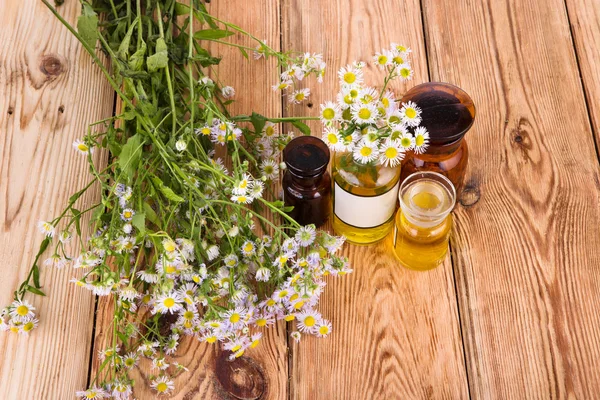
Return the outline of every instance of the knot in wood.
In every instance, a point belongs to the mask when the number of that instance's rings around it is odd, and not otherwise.
[[[480,197],[480,191],[478,185],[474,183],[467,183],[464,187],[461,193],[459,201],[463,207],[470,207],[474,205],[479,201]]]
[[[264,375],[260,366],[249,357],[241,357],[229,362],[228,353],[221,353],[216,362],[216,376],[224,391],[230,396],[236,399],[243,400],[253,400],[260,399],[265,391],[266,383]]]
[[[55,77],[61,74],[64,70],[63,62],[61,60],[58,56],[49,54],[51,55],[45,55],[41,58],[40,69],[43,73],[49,77]]]

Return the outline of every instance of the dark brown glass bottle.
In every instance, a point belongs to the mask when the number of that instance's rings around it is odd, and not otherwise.
[[[309,136],[302,136],[294,139],[286,146],[283,152],[284,161],[287,167],[282,182],[285,206],[294,206],[293,210],[288,214],[300,224],[305,225],[314,224],[318,227],[326,221],[330,213],[331,205],[331,179],[327,169],[330,157],[329,150],[323,141],[318,138]]]
[[[416,171],[431,171],[440,173],[447,177],[456,188],[458,194],[461,190],[468,160],[468,148],[464,136],[473,124],[475,116],[475,109],[473,101],[465,91],[451,84],[438,82],[431,82],[416,86],[407,92],[402,99],[403,102],[414,101],[422,111],[422,124],[428,131],[430,136],[428,150],[423,154],[408,153],[402,164],[401,181]]]

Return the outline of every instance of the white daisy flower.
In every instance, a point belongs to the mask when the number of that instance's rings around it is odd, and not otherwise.
[[[262,196],[264,189],[264,183],[261,181],[256,180],[252,182],[252,185],[249,191],[249,195],[254,198],[259,198]]]
[[[338,72],[338,76],[341,84],[354,85],[360,85],[363,81],[363,74],[362,69],[355,65],[347,65],[346,67],[342,67]]]
[[[248,204],[252,202],[253,200],[253,198],[251,196],[242,194],[243,195],[232,195],[230,199],[234,202],[240,204]]]
[[[386,110],[388,115],[394,112],[398,107],[395,97],[394,93],[388,90],[378,99]]]
[[[308,88],[303,88],[305,89],[300,89],[292,92],[292,93],[288,98],[288,99],[290,103],[298,104],[306,100],[307,100],[310,95],[310,89]]]
[[[273,91],[281,90],[281,91],[289,89],[292,85],[292,81],[290,80],[282,80],[279,84],[271,86]]]
[[[93,154],[94,150],[94,147],[91,147],[84,142],[78,139],[73,142],[73,147],[79,152],[86,155],[89,154]]]
[[[322,139],[325,143],[331,150],[336,151],[341,149],[341,145],[342,139],[339,132],[337,128],[331,127],[327,127],[323,133]]]
[[[264,135],[269,138],[271,138],[277,134],[277,130],[278,126],[277,124],[270,121],[267,121],[263,129]]]
[[[268,159],[261,162],[260,169],[263,175],[266,179],[277,179],[279,175],[279,167],[277,163],[273,160],[272,159]]]
[[[400,111],[401,118],[406,125],[414,127],[418,126],[421,122],[421,110],[415,102],[409,101],[410,102],[404,103]]]
[[[376,66],[377,65],[382,70],[386,68],[387,66],[391,65],[393,56],[390,51],[386,50],[381,51],[383,52],[378,52],[373,56],[373,60]]]
[[[194,131],[196,135],[209,136],[211,135],[211,128],[207,125],[202,126],[204,127],[198,128]]]
[[[291,332],[290,335],[295,341],[297,343],[299,343],[301,339],[301,333],[297,331],[293,331],[295,332]]]
[[[258,346],[259,342],[263,335],[261,332],[255,332],[257,333],[253,333],[250,338],[250,342],[249,346],[250,348],[254,348]]]
[[[156,300],[154,303],[153,314],[160,313],[164,314],[169,313],[173,314],[178,312],[183,309],[182,304],[183,300],[180,295],[176,292],[171,292],[157,296]]]
[[[379,147],[380,155],[379,160],[382,165],[394,168],[395,167],[400,164],[400,163],[404,157],[405,150],[400,144],[400,142],[396,140],[392,140],[388,139]]]
[[[60,233],[58,237],[60,242],[64,244],[68,244],[71,240],[72,239],[72,235],[70,231],[65,230]]]
[[[229,99],[235,96],[235,90],[233,87],[229,86],[225,86],[221,89],[221,93],[222,95],[225,99]]]
[[[229,255],[225,257],[223,261],[228,268],[232,268],[236,266],[237,266],[239,260],[237,256],[234,254],[229,254]]]
[[[110,394],[108,393],[103,389],[96,386],[93,386],[93,387],[87,390],[83,391],[77,391],[76,394],[77,397],[84,400],[91,400],[104,399],[110,397]]]
[[[411,80],[413,75],[413,70],[411,66],[407,63],[400,65],[396,66],[396,71],[399,75],[401,77],[405,80]]]
[[[339,105],[328,100],[325,104],[320,105],[321,110],[320,117],[322,124],[330,124],[340,119],[341,117],[341,111]]]
[[[310,246],[314,241],[316,237],[316,228],[312,225],[308,225],[301,228],[296,232],[295,239],[300,246],[305,247]]]
[[[266,40],[262,40],[263,44],[258,44],[253,52],[253,58],[254,60],[258,60],[261,58],[265,57],[265,53],[266,49],[264,43],[266,43]]]
[[[241,178],[236,184],[236,185],[233,190],[233,193],[239,195],[246,194],[248,190],[251,185],[252,179],[250,175],[246,173],[244,173]]]
[[[415,137],[414,144],[414,151],[416,154],[420,154],[424,153],[427,149],[429,144],[429,133],[425,127],[420,126],[415,129],[414,133]]]
[[[328,336],[331,332],[332,328],[331,322],[324,320],[323,320],[319,322],[321,323],[316,324],[315,329],[315,334],[319,337],[324,337]]]
[[[396,49],[392,48],[391,57],[391,61],[394,65],[398,66],[401,65],[408,64],[408,54],[405,52],[399,51]]]
[[[43,221],[38,221],[38,227],[39,231],[47,237],[52,237],[54,236],[56,231],[55,227],[51,222]]]
[[[378,98],[378,92],[375,88],[371,87],[365,87],[360,90],[359,93],[358,97],[360,101],[364,104],[374,103]]]
[[[129,399],[132,393],[132,390],[131,385],[129,385],[124,382],[120,381],[116,381],[113,385],[113,389],[112,394],[113,397],[118,400],[124,400]]]
[[[368,163],[376,159],[379,155],[376,143],[370,143],[363,140],[354,147],[353,154],[353,158],[358,162],[364,164]]]
[[[172,392],[171,391],[175,388],[174,382],[171,380],[166,376],[161,376],[152,381],[151,386],[154,390],[156,390],[159,394]]]
[[[237,307],[233,309],[225,312],[226,313],[221,314],[222,319],[227,321],[232,324],[237,324],[241,322],[244,322],[246,315],[248,312],[247,308],[241,307]]]
[[[212,261],[218,257],[220,252],[219,247],[216,245],[212,245],[206,250],[210,262],[211,261]]]
[[[410,48],[403,45],[392,42],[390,46],[392,50],[397,52],[399,53],[403,53],[407,55],[411,53],[412,51]]]
[[[256,271],[255,276],[257,281],[261,281],[266,282],[270,279],[271,274],[271,270],[265,267],[261,267]]]
[[[256,252],[256,246],[252,241],[248,240],[246,240],[243,244],[241,248],[241,252],[245,257],[249,257],[255,254]]]
[[[11,309],[9,313],[11,317],[17,321],[22,321],[36,317],[34,312],[35,308],[28,301],[24,300],[20,301],[21,300],[16,300],[11,303],[10,307]]]
[[[155,273],[149,272],[145,270],[137,272],[137,276],[144,282],[149,283],[157,283],[159,279],[159,275]]]
[[[367,124],[374,124],[378,117],[378,110],[374,104],[364,104],[361,102],[357,102],[352,105],[351,110],[352,120],[356,123],[360,125]]]
[[[131,221],[134,215],[135,215],[135,211],[133,209],[127,208],[123,210],[120,216],[123,221]]]
[[[400,140],[400,144],[405,151],[407,151],[413,149],[414,145],[414,138],[410,133],[406,132],[404,133],[403,133],[399,140]]]
[[[176,251],[177,250],[177,246],[176,242],[169,238],[165,238],[162,242],[162,245],[164,249],[167,253],[172,253]]]

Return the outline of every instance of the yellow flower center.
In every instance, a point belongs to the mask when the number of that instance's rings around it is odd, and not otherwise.
[[[26,332],[27,332],[31,331],[34,327],[34,323],[31,321],[30,321],[23,326],[23,330]]]
[[[256,348],[254,347],[258,346],[259,342],[259,339],[252,341],[250,345],[250,348]]]
[[[299,309],[303,306],[305,302],[304,301],[301,301],[297,302],[294,306],[294,308],[298,310]]]
[[[230,350],[233,352],[235,352],[239,350],[240,348],[241,350],[241,345],[237,345]]]
[[[280,298],[284,298],[288,295],[288,291],[287,290],[283,290],[279,293],[278,297]]]
[[[407,108],[405,112],[405,114],[408,118],[412,119],[416,117],[416,110],[413,108]]]
[[[265,131],[266,135],[268,136],[272,136],[274,134],[274,130],[273,126],[268,126]]]
[[[368,147],[364,147],[360,149],[360,154],[365,157],[369,157],[372,153],[372,149]]]
[[[242,180],[239,185],[240,190],[241,189],[245,189],[247,187],[248,183],[248,181],[246,180]]]
[[[238,202],[241,203],[245,203],[247,199],[246,196],[239,196],[238,198]]]
[[[417,146],[420,146],[424,144],[425,139],[422,135],[418,135],[415,139],[415,142]]]
[[[300,92],[295,95],[295,99],[298,101],[303,101],[305,98],[305,94],[302,92]]]
[[[296,300],[296,299],[300,296],[296,293],[292,295],[289,300],[292,301]]]
[[[390,102],[388,98],[385,97],[381,99],[381,102],[385,108],[388,108],[390,104]]]
[[[402,68],[400,71],[401,76],[405,78],[409,77],[411,73],[411,70],[407,68]]]
[[[242,350],[236,353],[235,354],[235,358],[239,358],[240,357],[244,354],[244,350]]]
[[[156,387],[157,392],[161,393],[165,392],[168,388],[167,384],[163,382],[160,382]]]
[[[240,315],[237,313],[235,313],[231,315],[229,319],[231,323],[237,323],[240,319]]]
[[[313,316],[309,316],[305,318],[304,323],[305,326],[310,327],[314,326],[316,321],[314,317]]]
[[[164,247],[167,252],[173,252],[176,248],[176,246],[174,242],[172,241],[168,241],[164,243]]]
[[[389,118],[389,122],[392,124],[399,124],[401,122],[400,118],[396,115],[394,115]]]
[[[206,127],[202,128],[201,131],[202,135],[206,136],[210,135],[211,131],[210,132],[210,128]]]
[[[254,247],[252,243],[248,243],[244,246],[244,251],[247,253],[253,252],[251,251],[255,248]]]
[[[350,84],[354,83],[356,80],[356,75],[352,72],[347,72],[343,75],[343,79],[346,83]]]
[[[127,218],[131,218],[132,214],[130,211],[125,211],[124,213],[124,217]]]
[[[285,321],[289,322],[294,320],[295,318],[296,317],[292,314],[290,315],[286,315],[284,318]]]
[[[284,89],[288,87],[288,84],[286,83],[279,83],[281,84],[277,87],[281,90]]]
[[[323,110],[323,114],[322,114],[324,119],[329,120],[333,119],[335,116],[335,111],[331,108],[327,108]]]
[[[391,147],[385,150],[385,154],[386,158],[390,159],[394,159],[398,154],[398,153],[397,149]]]
[[[332,144],[336,144],[338,143],[338,139],[337,135],[333,133],[329,133],[327,137],[328,141]]]
[[[329,329],[328,326],[324,325],[319,328],[319,332],[320,334],[325,335],[329,333]]]
[[[20,305],[17,309],[16,311],[19,316],[24,316],[28,314],[29,313],[29,309],[28,307],[24,305]]]
[[[77,147],[80,151],[87,152],[89,149],[90,148],[86,145],[82,143],[79,143],[77,146]]]
[[[404,62],[403,58],[399,56],[397,56],[393,57],[393,59],[394,63],[399,64],[403,64]]]
[[[262,327],[266,325],[267,321],[266,319],[262,318],[258,319],[257,318],[256,324],[257,326]]]
[[[176,268],[172,265],[167,265],[165,268],[165,272],[168,274],[172,274],[176,272]]]
[[[276,303],[276,301],[272,299],[268,299],[270,300],[266,300],[268,301],[266,302],[267,306],[271,307],[275,305]]]
[[[170,308],[174,306],[175,304],[175,300],[173,298],[169,297],[170,298],[166,298],[163,302],[163,305],[168,308]]]
[[[194,313],[191,311],[186,311],[184,314],[184,318],[190,320],[194,318]]]
[[[388,59],[385,55],[380,55],[377,60],[380,65],[385,65],[387,63]]]
[[[206,342],[211,344],[216,342],[217,339],[216,336],[209,336],[206,340]]]
[[[133,358],[127,358],[125,361],[125,365],[128,367],[130,367],[134,365],[135,361]]]
[[[97,395],[97,392],[93,391],[86,393],[86,398],[89,399],[95,399]]]
[[[370,110],[366,108],[363,108],[359,110],[358,114],[359,118],[365,120],[370,118],[371,116],[371,112]]]

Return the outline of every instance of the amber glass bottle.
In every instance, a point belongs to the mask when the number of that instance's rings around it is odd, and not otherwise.
[[[285,205],[294,207],[290,213],[292,218],[302,225],[314,224],[318,227],[324,223],[329,216],[331,207],[331,179],[327,167],[330,157],[330,151],[323,141],[315,137],[307,136],[302,136],[294,139],[286,146],[283,152],[283,157],[287,168],[282,181]]]
[[[459,192],[462,186],[468,160],[468,148],[464,136],[473,124],[475,116],[475,109],[473,101],[466,92],[455,86],[447,83],[431,82],[416,86],[407,92],[402,99],[403,102],[414,101],[422,110],[422,126],[426,127],[430,136],[428,150],[423,154],[408,153],[402,164],[402,180],[413,173],[419,171],[432,171],[440,173],[448,178]]]

